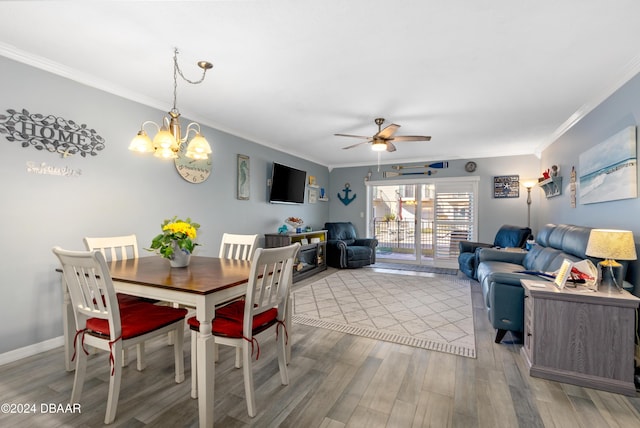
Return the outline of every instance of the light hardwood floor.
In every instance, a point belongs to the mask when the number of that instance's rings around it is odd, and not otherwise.
[[[221,347],[220,360],[216,367],[215,424],[219,427],[398,427],[640,427],[640,399],[529,377],[519,352],[521,347],[508,334],[503,344],[493,344],[494,332],[488,323],[478,283],[472,281],[472,297],[476,332],[477,360],[368,339],[327,330],[295,325],[292,332],[293,340],[292,360],[289,367],[290,385],[280,386],[274,340],[264,340],[260,342],[261,356],[254,366],[258,415],[251,420],[246,413],[241,370],[233,369],[234,349]],[[90,357],[80,414],[42,413],[42,404],[68,404],[74,374],[65,372],[61,348],[0,367],[0,403],[36,404],[36,415],[0,414],[0,427],[95,427],[103,425],[109,376],[107,356],[103,353]],[[185,338],[185,368],[187,379],[182,385],[173,382],[173,355],[164,338],[147,344],[147,369],[138,373],[133,363],[125,368],[115,427],[197,427],[197,400],[190,399],[190,381],[189,334]],[[294,285],[298,287],[318,279],[317,275]],[[331,269],[318,275],[333,273]]]

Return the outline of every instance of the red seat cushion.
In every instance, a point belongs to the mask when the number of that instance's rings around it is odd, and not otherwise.
[[[212,333],[216,335],[234,338],[239,338],[243,337],[243,323],[245,300],[239,300],[220,308],[216,309],[215,316],[212,326]],[[274,324],[277,320],[278,311],[276,307],[255,316],[253,322],[253,333],[256,334]],[[196,317],[190,317],[187,322],[192,330],[199,330],[199,323]]]
[[[245,304],[245,300],[241,299],[216,309],[215,314],[216,318],[224,318],[239,321],[243,321],[244,315]],[[254,322],[255,325],[255,319]]]
[[[129,295],[122,293],[118,293],[116,294],[119,306],[121,307],[124,305],[130,305],[137,304],[145,301],[140,298],[140,297]]]
[[[160,306],[145,302],[139,302],[132,305],[120,305],[120,311],[122,334],[122,339],[129,339],[144,334],[173,323],[186,317],[187,310],[183,308],[176,308],[165,306]],[[95,318],[91,318],[87,320],[86,326],[89,331],[100,335],[109,336],[110,332],[108,320]]]
[[[120,307],[130,305],[134,305],[145,301],[141,298],[136,296],[129,295],[122,293],[116,293],[117,300]],[[107,306],[106,305],[106,299],[103,294],[102,299],[103,305]],[[92,300],[95,305],[97,303],[95,299]]]

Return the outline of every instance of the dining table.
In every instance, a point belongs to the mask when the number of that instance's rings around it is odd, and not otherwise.
[[[188,267],[172,268],[166,259],[156,256],[114,261],[108,263],[114,287],[117,292],[165,302],[174,303],[194,308],[200,327],[197,336],[197,360],[199,427],[213,427],[214,413],[214,388],[215,376],[214,347],[215,343],[211,328],[216,306],[245,295],[252,264],[248,261],[200,256],[192,256]],[[67,371],[74,370],[71,362],[75,329],[73,308],[63,279],[64,300],[63,319],[65,334],[65,357]]]

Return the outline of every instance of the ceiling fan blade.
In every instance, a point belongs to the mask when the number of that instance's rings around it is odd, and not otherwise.
[[[400,125],[395,124],[391,124],[386,127],[377,133],[374,137],[376,137],[384,139],[390,139],[400,126]]]
[[[392,152],[396,151],[396,148],[394,144],[393,144],[389,141],[386,142],[387,147],[386,151],[388,152]]]
[[[362,139],[369,140],[373,137],[355,135],[347,134],[343,134],[337,133],[333,135],[336,136],[341,136],[346,137],[357,138]]]
[[[364,144],[369,143],[369,141],[364,141],[348,146],[341,148],[343,149],[350,149],[358,146]]]
[[[429,141],[431,140],[431,136],[398,136],[393,138],[393,140],[397,142],[400,141]]]

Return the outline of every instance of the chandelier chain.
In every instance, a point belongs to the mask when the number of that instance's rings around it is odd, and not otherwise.
[[[174,79],[173,102],[173,110],[177,112],[177,79],[178,73],[182,79],[191,84],[199,84],[204,81],[207,69],[203,67],[203,72],[201,77],[198,81],[193,81],[185,77],[182,71],[179,66],[177,56],[179,52],[177,48],[174,49],[174,73],[173,77]]]

